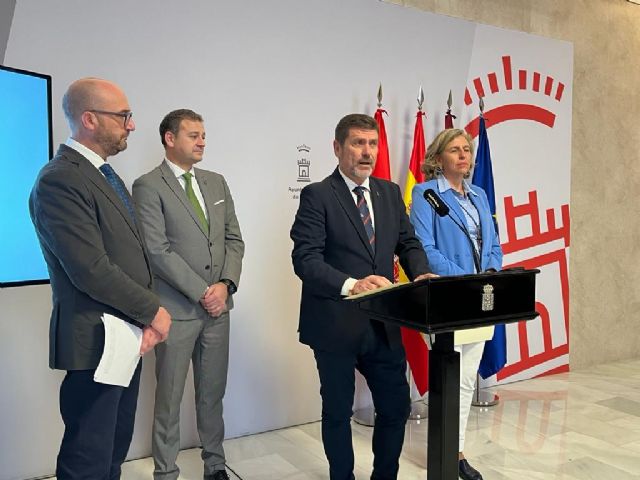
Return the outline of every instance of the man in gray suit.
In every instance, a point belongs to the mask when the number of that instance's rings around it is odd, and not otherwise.
[[[133,432],[140,373],[139,365],[128,387],[100,384],[93,377],[104,348],[104,329],[100,318],[106,312],[143,328],[141,355],[167,337],[171,322],[170,316],[152,290],[152,278],[149,260],[130,197],[122,181],[107,162],[108,158],[126,149],[128,136],[135,128],[127,98],[121,89],[109,81],[86,77],[71,84],[63,98],[63,107],[72,135],[59,149],[55,157],[41,170],[30,196],[30,212],[50,274],[53,306],[50,323],[50,367],[68,371],[60,387],[60,409],[65,429],[57,461],[56,475],[58,480],[77,479],[118,479],[128,450]]]
[[[160,136],[165,149],[165,160],[157,167],[134,182],[133,193],[138,213],[142,223],[155,277],[155,289],[175,321],[167,341],[156,347],[156,375],[157,381],[152,441],[155,479],[178,479],[179,471],[176,461],[180,445],[179,414],[189,363],[193,364],[198,432],[201,440],[205,480],[225,480],[229,478],[225,470],[225,458],[222,444],[224,437],[222,402],[226,386],[229,342],[229,310],[233,307],[232,296],[239,284],[244,247],[232,197],[224,177],[217,173],[195,168],[195,164],[202,160],[205,146],[205,132],[202,116],[190,110],[183,109],[170,112],[160,124]]]

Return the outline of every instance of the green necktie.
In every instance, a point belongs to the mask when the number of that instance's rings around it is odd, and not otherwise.
[[[209,225],[201,205],[197,198],[193,189],[192,182],[192,174],[188,172],[182,175],[185,180],[185,190],[187,197],[192,205],[204,229],[204,231],[208,233],[209,229]]]

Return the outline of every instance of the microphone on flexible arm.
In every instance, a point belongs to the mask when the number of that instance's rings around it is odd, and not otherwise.
[[[450,213],[450,208],[439,196],[433,189],[428,189],[423,193],[423,197],[440,217],[448,216],[460,229],[468,240],[472,251],[476,272],[481,273],[479,254],[467,229],[456,220]]]

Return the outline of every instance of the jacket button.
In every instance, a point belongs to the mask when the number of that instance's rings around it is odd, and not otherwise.
[[[213,243],[211,242],[210,241],[209,246],[213,246]]]
[[[205,267],[205,270],[209,270],[210,268],[209,264],[208,266],[207,264]]]

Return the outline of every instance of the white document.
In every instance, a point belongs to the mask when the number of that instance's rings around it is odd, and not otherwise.
[[[94,375],[94,381],[100,383],[128,387],[140,359],[140,350],[142,339],[142,329],[114,316],[105,313],[102,318],[105,331],[105,340],[103,353]]]
[[[457,345],[468,344],[477,342],[482,341],[487,341],[492,339],[494,331],[494,326],[487,326],[483,327],[479,327],[472,329],[458,330],[454,332],[454,344]]]
[[[401,282],[397,283],[393,283],[389,285],[381,287],[371,290],[364,291],[360,293],[351,295],[343,298],[349,300],[354,300],[358,299],[387,290],[393,289],[403,285],[406,285],[411,282]]]

